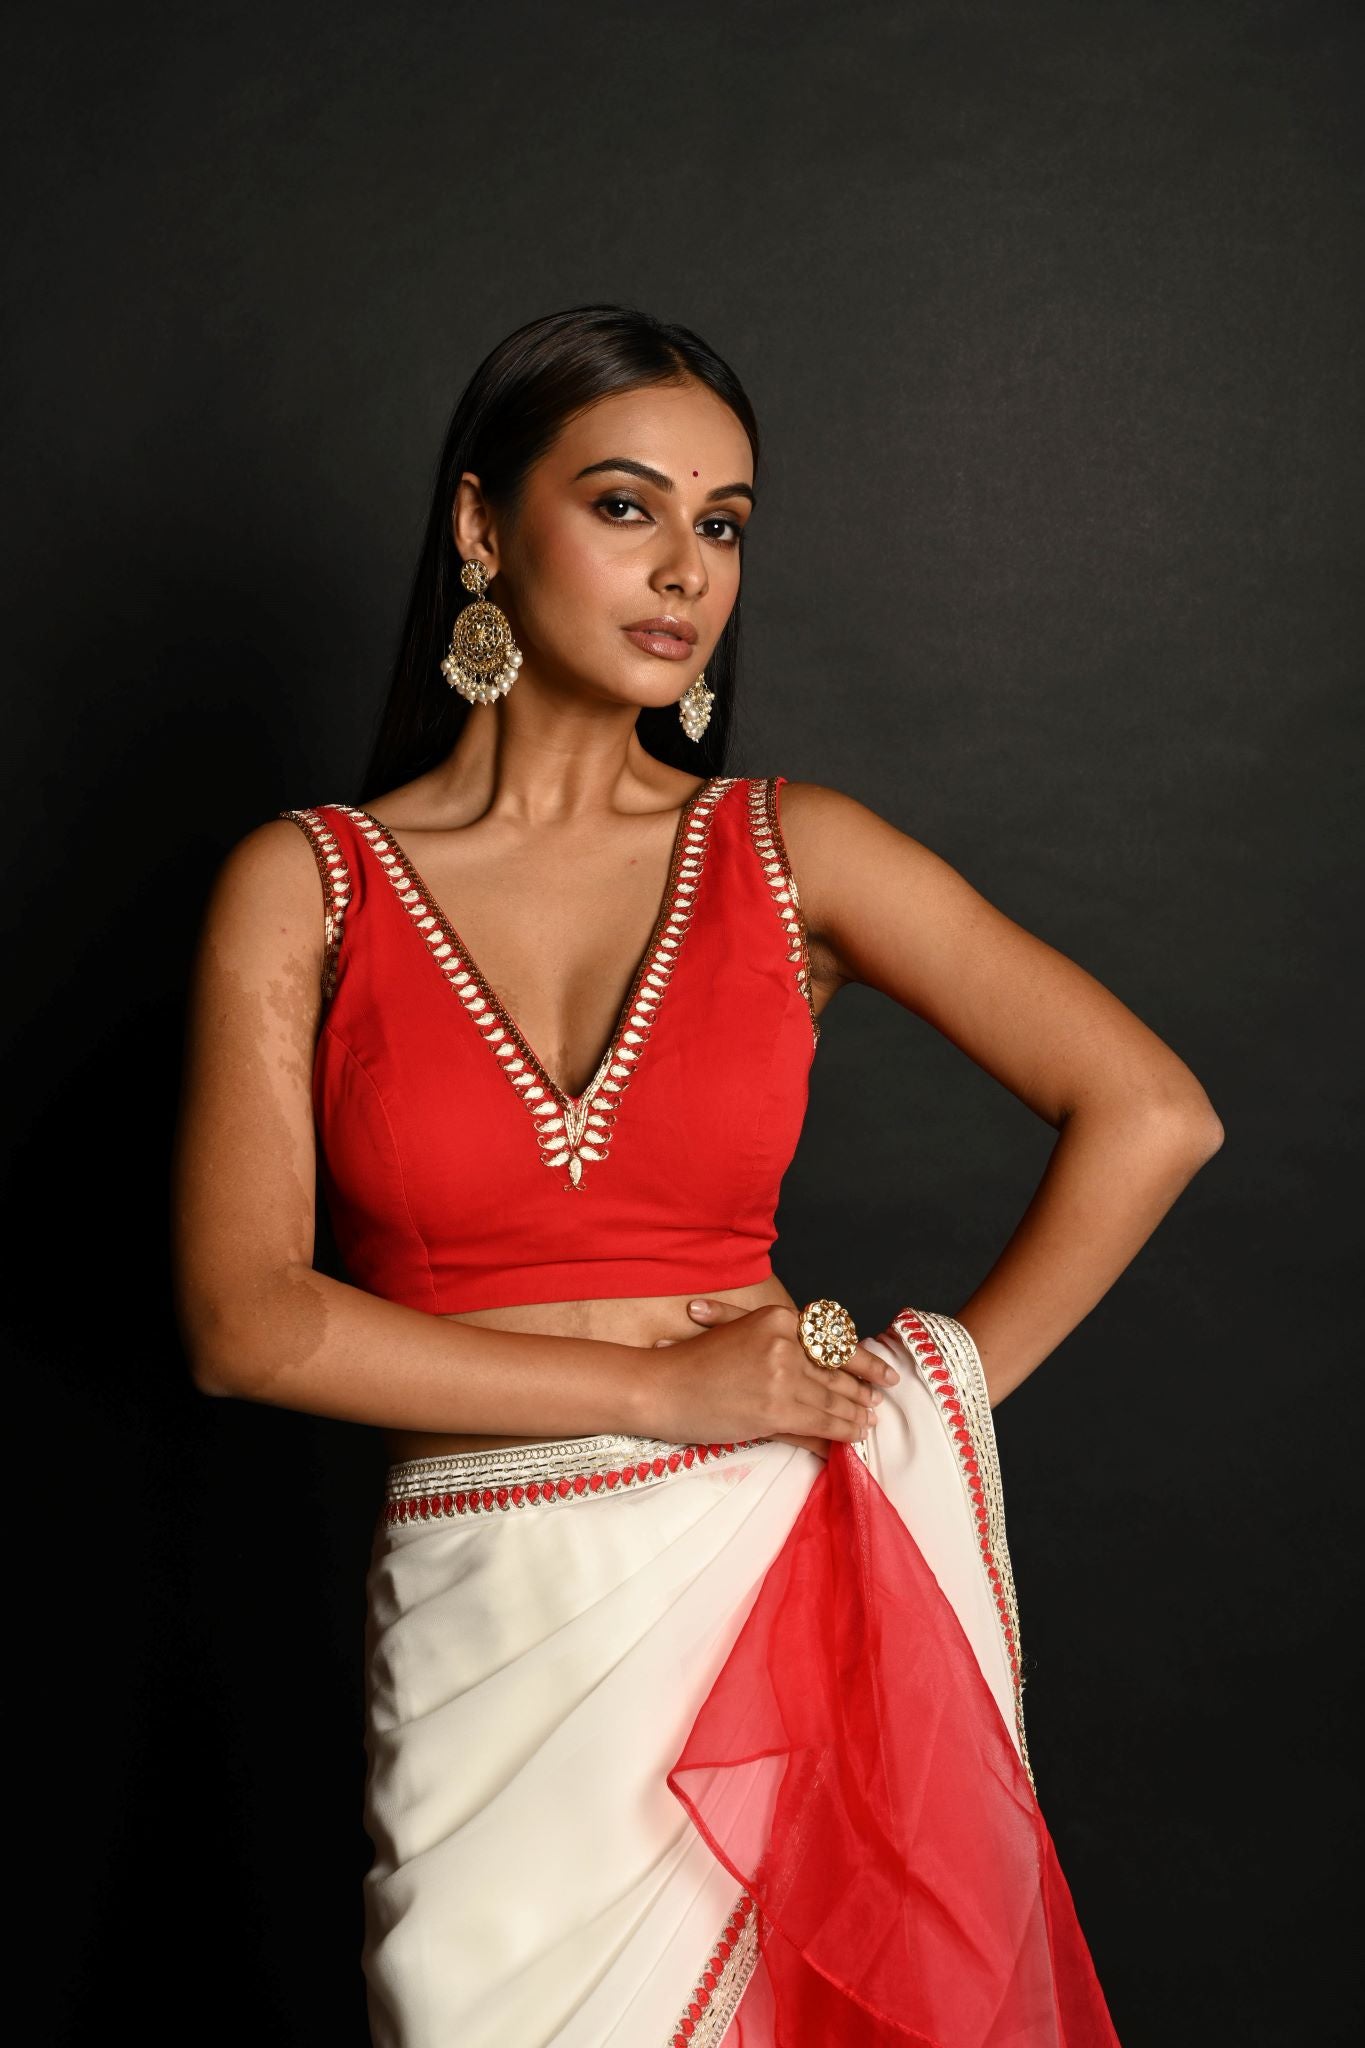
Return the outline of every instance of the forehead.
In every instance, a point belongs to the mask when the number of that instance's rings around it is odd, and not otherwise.
[[[701,482],[752,481],[752,454],[747,436],[735,413],[709,389],[690,380],[686,384],[650,386],[612,395],[597,401],[567,422],[550,451],[551,467],[573,473],[584,465],[614,455],[626,455],[663,470],[679,482],[689,483],[695,470]]]

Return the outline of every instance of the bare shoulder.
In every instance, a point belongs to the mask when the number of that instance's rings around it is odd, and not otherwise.
[[[942,864],[930,848],[851,795],[833,787],[812,782],[786,781],[780,790],[780,815],[783,838],[809,926],[817,933],[837,926],[840,904],[850,892],[861,894],[870,880],[894,877],[896,888],[913,887],[918,877],[926,881]]]
[[[897,829],[867,805],[826,782],[783,782],[782,787],[782,827],[785,835],[789,820],[810,836],[834,834],[869,823],[890,832]]]
[[[891,833],[900,838],[907,837],[870,807],[854,797],[829,785],[793,780],[783,782],[780,793],[781,812],[785,837],[793,827],[814,844],[847,831]]]
[[[277,816],[253,828],[231,846],[219,864],[204,908],[200,949],[263,972],[287,959],[293,965],[322,960],[325,898],[317,856],[306,832],[293,820]]]

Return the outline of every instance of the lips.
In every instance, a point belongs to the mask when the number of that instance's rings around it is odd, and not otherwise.
[[[690,644],[695,643],[697,636],[696,628],[688,621],[668,615],[661,615],[634,622],[625,630],[635,632],[663,634],[685,640]]]
[[[693,650],[697,637],[696,628],[688,621],[669,616],[657,616],[634,624],[623,629],[633,641],[647,651],[668,659],[683,659]]]

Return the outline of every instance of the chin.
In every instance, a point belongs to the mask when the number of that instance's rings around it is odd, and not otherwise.
[[[596,680],[597,690],[605,689],[613,701],[630,705],[637,710],[664,708],[675,704],[691,680],[691,676],[679,673],[675,676],[667,665],[653,657],[641,657],[651,662],[660,673],[656,675],[642,675],[635,664],[631,663],[624,674],[618,674],[605,683],[601,679],[610,673],[605,662]],[[687,664],[678,664],[679,669],[686,668]]]

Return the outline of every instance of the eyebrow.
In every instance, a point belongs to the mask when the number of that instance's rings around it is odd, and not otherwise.
[[[573,481],[604,471],[619,471],[634,475],[653,484],[662,491],[672,493],[675,487],[673,481],[664,473],[633,459],[627,458],[609,458],[588,466],[577,473]],[[754,492],[749,485],[741,481],[714,488],[706,494],[706,502],[732,496],[746,497],[752,507],[756,502]]]

